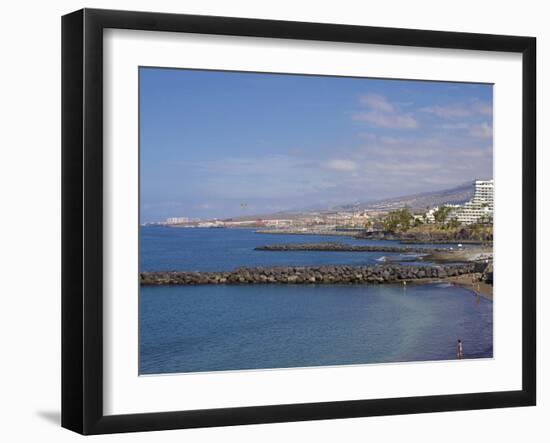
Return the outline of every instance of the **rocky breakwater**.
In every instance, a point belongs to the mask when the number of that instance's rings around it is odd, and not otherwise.
[[[323,243],[307,243],[285,244],[276,244],[256,247],[255,250],[262,251],[280,251],[284,252],[297,251],[324,251],[347,252],[381,252],[404,253],[424,253],[445,252],[450,250],[447,248],[433,248],[386,246],[352,245],[335,242],[327,242]]]
[[[370,284],[396,283],[402,281],[411,281],[436,280],[473,273],[476,267],[472,262],[453,265],[439,266],[403,266],[395,265],[373,266],[324,266],[302,267],[272,267],[238,268],[232,271],[224,272],[182,272],[178,271],[164,272],[144,272],[140,274],[140,285],[195,285],[218,284]]]

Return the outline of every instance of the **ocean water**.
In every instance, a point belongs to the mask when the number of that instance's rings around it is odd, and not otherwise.
[[[140,293],[140,374],[152,374],[378,363],[456,359],[456,340],[463,340],[465,358],[492,358],[493,307],[491,301],[477,296],[470,290],[444,283],[424,285],[410,285],[405,288],[399,285],[219,285],[142,287]],[[375,264],[382,254],[349,252],[284,252],[252,251],[255,246],[277,243],[332,241],[367,244],[363,241],[340,237],[255,234],[250,230],[141,228],[141,270],[227,270],[242,266],[341,264]]]
[[[255,247],[275,244],[337,242],[356,245],[411,247],[456,247],[456,245],[413,245],[401,244],[396,241],[355,239],[351,237],[310,235],[259,234],[252,229],[217,229],[150,227],[141,227],[140,232],[140,270],[145,271],[164,271],[169,270],[192,271],[226,271],[242,266],[294,266],[321,265],[370,265],[379,264],[382,257],[404,257],[398,253],[362,252],[306,251],[254,251]],[[417,264],[419,263],[407,261],[402,264]]]

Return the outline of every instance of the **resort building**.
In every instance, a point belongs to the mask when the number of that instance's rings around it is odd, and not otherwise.
[[[455,219],[461,224],[488,223],[492,222],[493,214],[493,197],[494,181],[492,180],[476,180],[474,183],[474,195],[471,200],[462,205],[452,205],[448,204],[444,206],[452,209],[446,217],[446,222]],[[440,207],[435,207],[430,209],[426,212],[425,217],[427,223],[435,223],[435,215]]]
[[[428,210],[425,214],[425,219],[427,223],[436,223],[436,214],[441,207],[437,206]],[[457,212],[461,210],[462,206],[455,204],[446,204],[442,206],[448,208],[452,208],[448,215],[446,221],[450,220],[457,217]]]
[[[427,223],[435,223],[435,213],[438,211],[439,207],[437,206],[430,209],[426,212],[425,217]]]
[[[468,224],[484,222],[487,223],[492,221],[493,215],[493,198],[494,180],[476,180],[474,185],[475,187],[474,197],[456,210],[450,215],[450,218],[456,218],[460,224]]]

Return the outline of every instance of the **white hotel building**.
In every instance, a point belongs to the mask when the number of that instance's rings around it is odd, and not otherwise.
[[[462,224],[471,224],[481,222],[492,222],[493,214],[493,197],[494,181],[492,180],[476,180],[474,183],[475,188],[473,198],[469,201],[462,205],[456,205],[448,204],[444,206],[451,208],[446,220],[447,222],[451,220],[455,219]],[[435,214],[439,209],[439,207],[433,207],[425,214],[425,218],[428,223],[435,223]]]
[[[494,181],[492,180],[475,180],[475,188],[474,197],[451,213],[450,218],[456,218],[461,224],[470,224],[479,222],[492,220],[494,207],[493,204],[493,199]]]

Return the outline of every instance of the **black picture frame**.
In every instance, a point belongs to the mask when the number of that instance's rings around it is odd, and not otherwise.
[[[206,16],[83,9],[64,16],[62,20],[62,426],[82,434],[95,434],[294,421],[525,406],[536,404],[536,53],[536,38],[526,37],[402,29]],[[289,404],[123,415],[103,415],[103,305],[102,294],[103,238],[103,143],[103,30],[108,28],[324,41],[507,52],[522,54],[523,75],[522,122],[523,189],[522,228],[523,249],[522,266],[522,390],[493,392],[299,404]]]

